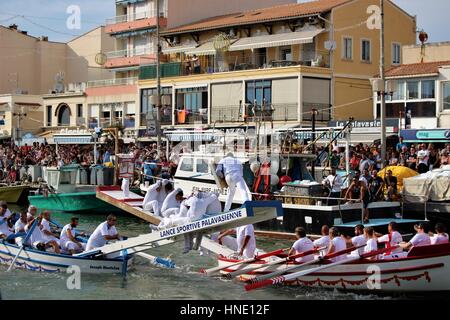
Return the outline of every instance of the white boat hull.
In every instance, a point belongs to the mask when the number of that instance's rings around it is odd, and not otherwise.
[[[340,265],[301,277],[291,281],[283,283],[284,285],[339,289],[346,290],[366,291],[371,290],[383,292],[423,292],[450,291],[450,244],[445,244],[447,253],[441,254],[431,252],[429,256],[411,256],[403,258],[371,261],[365,260],[355,263]],[[249,281],[257,276],[286,269],[294,265],[286,264],[262,268],[242,275],[238,278],[243,281]],[[223,258],[219,258],[219,266],[230,265],[236,261]],[[238,270],[239,265],[222,270],[223,274]],[[295,272],[310,269],[319,265],[311,265],[295,270]],[[429,246],[430,250],[438,246]],[[256,263],[247,267],[255,267]]]
[[[56,272],[66,272],[69,267],[77,265],[82,273],[106,274],[121,274],[126,273],[129,267],[131,267],[132,259],[128,259],[124,262],[123,259],[93,259],[81,258],[38,251],[36,250],[24,249],[16,260],[14,268],[36,271],[55,273]],[[9,266],[20,249],[18,246],[8,244],[0,243],[0,263]]]

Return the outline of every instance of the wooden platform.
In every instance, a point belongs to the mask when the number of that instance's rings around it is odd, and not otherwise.
[[[96,197],[120,209],[129,213],[150,223],[155,225],[159,225],[161,219],[148,211],[143,210],[143,203],[144,197],[132,192],[131,191],[129,197],[125,197],[123,192],[119,186],[104,186],[96,188]]]

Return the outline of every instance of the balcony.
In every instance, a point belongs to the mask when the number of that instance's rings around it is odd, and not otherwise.
[[[86,92],[87,96],[104,96],[126,94],[137,94],[137,78],[116,78],[118,79],[113,79],[94,81],[88,81]]]
[[[295,67],[301,69],[316,68],[329,69],[329,57],[327,53],[318,52],[313,54],[314,58],[302,60],[273,60],[267,61],[265,56],[243,57],[236,57],[228,59],[225,56],[225,61],[218,63],[214,56],[206,56],[202,59],[200,68],[194,68],[192,61],[171,61],[161,64],[161,78],[185,76],[190,76],[206,74],[219,74],[233,72],[242,72],[262,70],[270,70],[284,68],[290,68]],[[156,65],[147,65],[140,68],[139,80],[151,80],[156,78]],[[232,61],[230,64],[227,60]]]
[[[143,12],[131,14],[117,16],[106,20],[106,25],[105,29],[106,33],[113,34],[121,33],[131,31],[143,29],[156,27],[157,23],[157,16],[156,11],[153,10],[149,12]],[[164,28],[167,26],[167,12],[160,12],[159,18],[160,26]]]
[[[211,123],[222,123],[245,122],[253,122],[256,118],[269,121],[298,121],[298,103],[291,103],[289,104],[273,104],[262,107],[263,106],[254,106],[250,104],[246,104],[244,108],[238,105],[230,106],[224,106],[212,107],[211,112]]]
[[[106,55],[107,59],[105,66],[107,68],[114,68],[134,66],[138,66],[142,64],[154,63],[156,60],[156,56],[154,53],[153,47],[145,47],[141,48],[126,49],[117,51],[108,52]]]

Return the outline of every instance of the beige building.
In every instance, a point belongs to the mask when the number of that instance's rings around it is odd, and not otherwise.
[[[2,47],[0,55],[0,69],[2,73],[0,79],[0,94],[22,93],[27,94],[47,94],[53,91],[73,91],[76,84],[85,83],[91,80],[98,80],[111,78],[110,74],[95,62],[95,58],[98,53],[110,50],[114,47],[114,40],[105,33],[104,27],[99,27],[67,43],[63,43],[48,41],[47,37],[36,38],[29,35],[24,31],[20,31],[16,25],[12,25],[8,28],[0,25],[0,36]]]
[[[372,87],[369,80],[379,70],[379,30],[370,30],[366,23],[370,16],[367,12],[368,6],[380,4],[378,0],[319,0],[297,4],[291,4],[240,12],[203,20],[166,30],[162,34],[167,44],[163,49],[164,59],[167,63],[162,65],[163,123],[167,128],[193,128],[199,125],[231,127],[240,126],[260,115],[273,122],[276,127],[310,125],[312,109],[318,110],[317,120],[325,124],[332,120],[348,120],[349,116],[360,120],[373,119]],[[386,38],[386,68],[402,63],[398,54],[399,46],[415,43],[416,20],[390,1],[386,1],[385,10]],[[154,107],[156,89],[155,66],[140,67],[140,109],[138,122],[143,130],[147,124],[146,116]],[[329,41],[335,41],[336,45],[330,51]]]
[[[43,121],[43,104],[42,97],[38,95],[21,95],[15,94],[9,95],[0,95],[0,140],[12,138],[17,140],[28,134],[35,135],[40,132]]]

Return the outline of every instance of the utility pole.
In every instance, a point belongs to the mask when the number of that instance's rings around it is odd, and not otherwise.
[[[384,23],[384,0],[380,0],[381,18],[380,43],[380,75],[382,87],[383,89],[380,96],[381,101],[380,108],[381,132],[381,157],[382,161],[381,166],[382,170],[385,166],[386,158],[386,98],[385,93],[386,89],[385,78],[385,46]]]
[[[312,139],[313,143],[312,150],[313,154],[316,155],[316,142],[315,144],[316,136],[316,132],[315,134],[316,128],[316,121],[317,109],[312,109]],[[315,180],[315,163],[317,159],[314,159],[311,165],[311,171],[313,179]]]
[[[157,15],[156,19],[157,23],[156,33],[157,43],[157,64],[156,68],[157,78],[157,103],[156,107],[157,115],[156,125],[157,141],[157,147],[158,155],[161,148],[161,88],[160,65],[160,55],[161,51],[160,36],[160,1],[156,0],[156,7]]]

